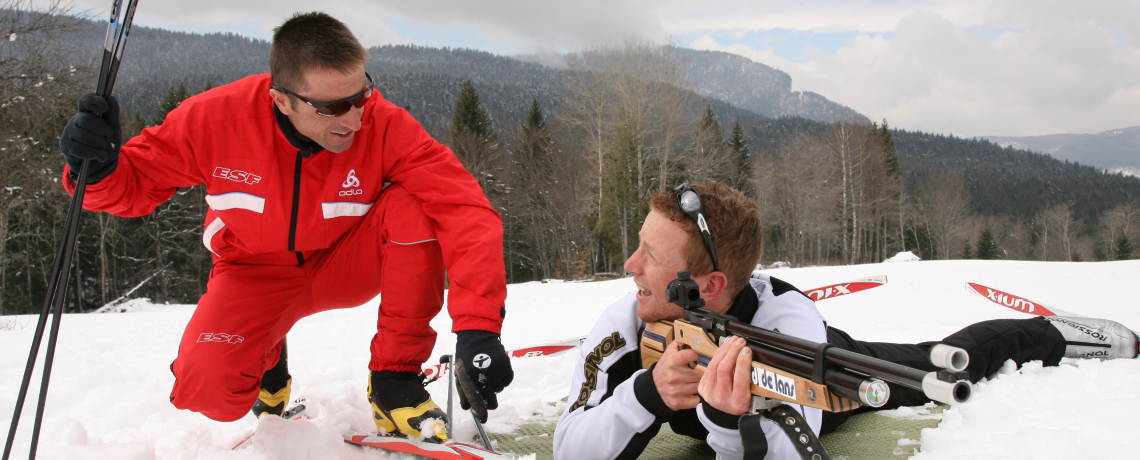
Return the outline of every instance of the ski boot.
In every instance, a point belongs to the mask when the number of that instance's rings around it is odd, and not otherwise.
[[[1050,322],[1062,335],[1066,342],[1065,358],[1126,359],[1136,358],[1140,352],[1140,340],[1135,333],[1119,323],[1110,320],[1079,317],[1068,317],[1052,316],[1043,318]]]
[[[423,438],[432,442],[442,443],[448,440],[446,430],[447,416],[431,399],[423,384],[424,376],[413,372],[371,371],[370,375],[368,391],[375,423],[381,434],[402,434],[411,438]]]
[[[259,417],[263,414],[269,414],[283,417],[290,400],[291,384],[291,377],[288,371],[287,358],[287,347],[283,338],[280,358],[275,366],[263,374],[258,398],[251,410],[255,417]]]

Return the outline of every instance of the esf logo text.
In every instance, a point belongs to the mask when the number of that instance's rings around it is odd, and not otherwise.
[[[792,399],[796,398],[795,380],[770,371],[760,368],[753,367],[751,377],[752,383],[764,389],[774,392]]]
[[[217,167],[212,176],[238,182],[242,182],[248,184],[255,184],[261,181],[262,177],[248,172],[221,167]]]

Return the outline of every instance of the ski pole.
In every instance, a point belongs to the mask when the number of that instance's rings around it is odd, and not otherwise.
[[[452,363],[452,355],[442,355],[439,363],[447,365],[448,379],[448,390],[446,414],[448,421],[446,425],[446,433],[449,439],[454,439],[453,428],[454,419],[453,416],[453,397],[455,381],[454,376],[454,372],[451,371]]]
[[[46,324],[48,314],[53,315],[46,353],[29,454],[29,459],[35,459],[49,381],[70,272],[70,268],[79,226],[83,200],[91,162],[84,160],[78,174],[77,186],[65,219],[65,227],[53,264],[47,296],[41,310],[15,407],[2,459],[9,460],[15,436]],[[97,85],[97,94],[104,98],[110,97],[138,0],[129,0],[121,26],[118,20],[122,7],[122,0],[114,0],[105,41],[103,58]]]

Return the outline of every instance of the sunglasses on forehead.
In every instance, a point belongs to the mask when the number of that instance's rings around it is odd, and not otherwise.
[[[702,234],[704,245],[713,263],[714,271],[719,271],[719,266],[712,239],[712,236],[705,218],[705,213],[700,195],[695,190],[691,188],[687,181],[673,189],[678,192],[677,199],[680,207],[683,213],[694,220]]]
[[[314,108],[317,114],[328,117],[337,117],[346,113],[353,107],[362,108],[371,96],[374,88],[374,84],[371,76],[366,72],[366,80],[367,84],[364,90],[348,98],[327,102],[318,102],[310,100],[291,91],[277,86],[271,86],[270,88],[287,94],[297,98]]]

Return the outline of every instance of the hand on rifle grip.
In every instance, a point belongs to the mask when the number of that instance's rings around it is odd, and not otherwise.
[[[746,346],[746,341],[740,337],[733,337],[722,345],[713,356],[704,375],[699,382],[699,393],[706,403],[723,412],[732,415],[741,415],[749,411],[751,399],[751,366],[752,356],[751,349]]]
[[[674,340],[666,349],[658,363],[652,369],[654,385],[666,406],[675,411],[695,408],[700,401],[697,395],[697,386],[700,379],[690,368],[690,364],[695,364],[699,357],[696,351],[689,349],[680,349],[681,344]]]

